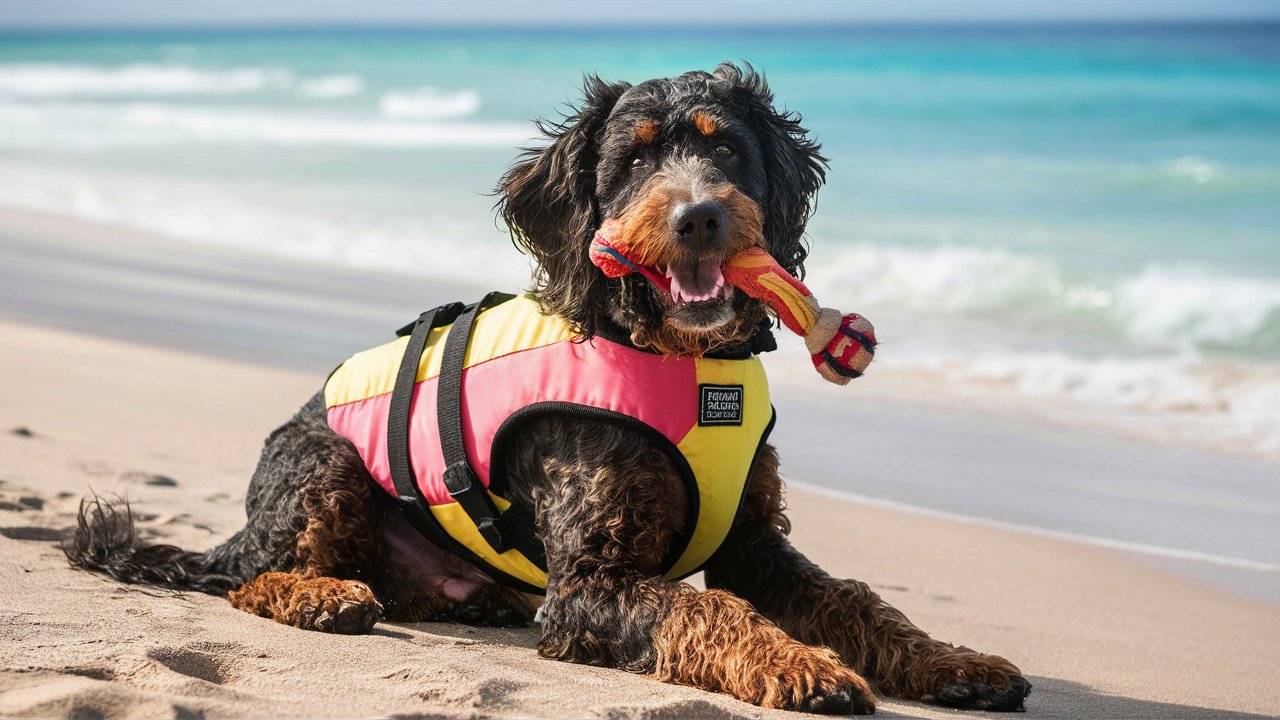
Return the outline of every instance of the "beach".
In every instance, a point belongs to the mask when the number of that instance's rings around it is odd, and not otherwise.
[[[792,717],[614,670],[559,664],[536,656],[537,629],[494,630],[435,623],[381,624],[369,636],[345,637],[299,631],[236,611],[220,598],[131,586],[69,568],[57,547],[86,492],[129,498],[145,539],[199,549],[213,546],[241,527],[244,491],[262,439],[320,386],[328,367],[365,342],[376,342],[423,306],[473,290],[177,243],[44,215],[5,211],[0,217],[0,244],[8,260],[0,290],[0,431],[0,572],[9,580],[0,594],[0,716],[245,716]],[[821,438],[831,403],[845,403],[900,486],[947,485],[929,476],[938,466],[907,461],[929,447],[959,482],[984,473],[980,460],[950,450],[982,432],[1004,448],[983,451],[994,468],[1012,456],[1052,477],[1053,447],[1088,462],[1095,485],[1145,481],[1191,465],[1214,477],[1265,470],[1238,458],[1072,431],[994,407],[976,409],[875,385],[874,375],[818,398],[786,369],[804,370],[804,357],[769,358],[782,426],[774,438],[782,452],[795,544],[836,576],[861,578],[935,637],[1010,657],[1035,684],[1026,717],[1214,718],[1275,716],[1280,708],[1274,669],[1280,660],[1280,610],[1271,598],[1277,576],[1266,555],[1236,566],[1193,559],[1193,549],[1167,556],[1076,541],[1082,532],[1037,533],[1001,525],[1052,526],[1031,512],[1000,511],[987,518],[962,506],[950,514],[909,502],[856,502],[823,472],[824,458],[801,438]],[[969,493],[998,506],[1053,504],[1030,488],[975,486]],[[889,717],[955,717],[955,712],[884,699],[878,712]],[[824,442],[833,468],[847,446]],[[1206,557],[1227,558],[1231,548],[1198,548]],[[1266,513],[1273,500],[1264,494],[1253,514]],[[1216,509],[1229,513],[1233,503],[1219,497]]]
[[[671,27],[159,27],[0,31],[0,579],[0,717],[796,717],[620,671],[556,663],[537,656],[538,628],[493,630],[438,623],[383,623],[359,638],[301,631],[235,610],[222,598],[130,585],[69,567],[59,548],[89,494],[129,499],[143,541],[212,548],[243,526],[245,492],[264,438],[318,390],[333,367],[438,304],[527,288],[532,268],[495,214],[495,186],[524,146],[543,144],[534,121],[573,114],[585,73],[631,83],[744,60],[766,73],[780,112],[796,114],[831,166],[806,229],[805,281],[822,303],[872,320],[880,346],[867,376],[841,389],[821,381],[799,339],[779,329],[777,351],[765,354],[795,546],[835,576],[861,579],[936,638],[1011,658],[1033,682],[1027,718],[1280,718],[1280,242],[1280,94],[1280,25],[1273,23],[1034,23],[703,27],[683,22]],[[958,717],[936,706],[881,699],[886,717]]]

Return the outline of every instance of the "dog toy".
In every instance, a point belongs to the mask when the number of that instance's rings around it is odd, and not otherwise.
[[[764,248],[754,247],[732,256],[720,270],[725,281],[750,296],[761,300],[773,309],[780,321],[804,340],[815,368],[824,379],[841,386],[864,373],[874,356],[876,342],[873,325],[860,315],[821,307],[806,286],[780,266]],[[638,272],[664,292],[671,293],[671,278],[653,266],[634,262],[621,241],[622,223],[614,218],[604,222],[596,233],[589,251],[591,261],[608,277],[615,278]]]

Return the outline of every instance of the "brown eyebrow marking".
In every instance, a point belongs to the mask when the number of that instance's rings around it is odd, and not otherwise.
[[[717,128],[716,121],[709,115],[702,111],[696,111],[693,116],[693,120],[694,124],[701,134],[705,136],[710,136],[716,132]]]
[[[658,133],[659,124],[657,120],[651,119],[642,122],[636,126],[634,131],[636,139],[640,142],[646,144],[652,143]]]

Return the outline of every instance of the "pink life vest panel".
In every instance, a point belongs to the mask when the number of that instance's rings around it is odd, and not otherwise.
[[[509,431],[523,420],[545,412],[617,423],[645,432],[671,457],[689,489],[690,516],[686,532],[674,545],[663,576],[676,579],[695,572],[721,544],[735,516],[756,458],[772,426],[773,414],[762,364],[754,355],[740,359],[697,358],[659,355],[601,338],[578,342],[564,319],[543,314],[534,298],[521,296],[484,310],[475,318],[462,367],[461,427],[467,459],[498,510],[506,510],[504,466],[493,454]],[[446,487],[437,409],[442,353],[452,325],[430,330],[414,382],[408,425],[408,443],[414,481],[433,518],[455,544],[452,549],[507,583],[530,591],[545,588],[546,570],[515,549],[496,553]],[[328,425],[354,444],[375,482],[392,497],[398,496],[388,454],[388,420],[395,381],[409,338],[402,338],[352,356],[332,374],[325,387]]]

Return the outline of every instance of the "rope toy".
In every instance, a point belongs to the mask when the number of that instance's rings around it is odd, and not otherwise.
[[[805,285],[781,267],[764,248],[754,247],[732,256],[720,270],[725,281],[752,297],[761,300],[771,307],[784,325],[803,338],[815,368],[823,378],[838,385],[846,385],[852,379],[862,375],[874,357],[876,342],[873,325],[860,315],[821,307]],[[671,279],[651,265],[639,265],[631,260],[621,242],[623,224],[615,218],[604,222],[596,233],[589,250],[590,259],[607,277],[614,278],[638,272],[664,292],[671,293]]]

